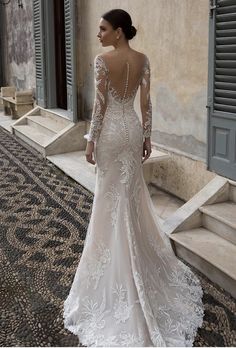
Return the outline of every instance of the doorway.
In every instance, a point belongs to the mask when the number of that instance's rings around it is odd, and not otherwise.
[[[62,110],[62,115],[74,122],[78,122],[77,111],[77,97],[76,74],[76,49],[75,28],[76,0],[33,0],[33,6],[34,28],[35,50],[36,82],[36,96],[37,104],[43,108],[52,109],[57,112]]]
[[[66,58],[65,35],[65,27],[64,4],[64,0],[54,0],[54,17],[55,49],[55,64],[56,86],[56,101],[57,107],[67,110],[67,97],[66,74]]]

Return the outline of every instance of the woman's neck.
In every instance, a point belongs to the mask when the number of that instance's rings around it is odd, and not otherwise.
[[[120,40],[115,44],[113,45],[116,51],[118,51],[129,50],[130,48],[128,40],[123,39],[122,41],[122,39]]]

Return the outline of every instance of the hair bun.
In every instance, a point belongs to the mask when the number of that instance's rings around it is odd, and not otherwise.
[[[136,34],[137,30],[136,29],[133,25],[131,25],[129,33],[129,38],[127,39],[132,39]]]
[[[120,27],[121,27],[126,39],[130,40],[135,36],[137,31],[135,27],[132,24],[132,20],[129,14],[129,13],[122,9],[112,9],[102,15],[102,18],[107,21],[111,24],[114,30],[115,30]]]

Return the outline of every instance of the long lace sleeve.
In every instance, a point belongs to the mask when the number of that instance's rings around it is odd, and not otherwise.
[[[150,95],[150,64],[149,59],[145,55],[145,60],[142,79],[140,85],[141,85],[140,92],[140,104],[142,116],[143,130],[143,134],[144,138],[147,138],[151,136],[152,124],[152,105]]]
[[[102,127],[103,118],[106,110],[107,94],[107,74],[108,70],[102,57],[100,56],[96,56],[94,62],[94,67],[95,89],[95,94],[93,110],[92,114],[92,118],[88,135],[86,136],[86,140],[95,142],[98,138]]]

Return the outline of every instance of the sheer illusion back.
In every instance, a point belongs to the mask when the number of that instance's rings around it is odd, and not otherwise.
[[[132,98],[137,90],[139,86],[142,76],[143,69],[145,62],[145,56],[139,56],[138,59],[133,59],[133,61],[131,57],[124,58],[120,62],[120,57],[115,59],[112,61],[108,62],[104,59],[105,64],[108,70],[108,81],[109,89],[114,97],[121,101]]]
[[[152,117],[152,108],[150,96],[150,65],[149,60],[146,55],[140,54],[134,56],[118,57],[114,57],[108,61],[107,57],[97,56],[95,58],[95,96],[90,131],[87,140],[95,142],[98,138],[107,106],[111,106],[113,102],[122,104],[120,107],[129,102],[129,107],[133,108],[133,102],[140,85],[140,104],[142,116],[143,130],[143,137],[151,137]]]
[[[143,140],[151,135],[152,119],[152,111],[150,95],[150,65],[147,55],[139,54],[116,57],[96,56],[94,63],[95,89],[94,104],[91,123],[87,139],[95,143],[94,152],[97,168],[95,190],[92,210],[82,254],[69,294],[64,304],[64,326],[79,337],[80,343],[87,346],[192,346],[198,328],[202,323],[203,318],[202,289],[198,279],[187,266],[177,259],[172,249],[168,236],[163,232],[144,179],[142,162]],[[134,99],[139,86],[142,123],[134,108]]]

